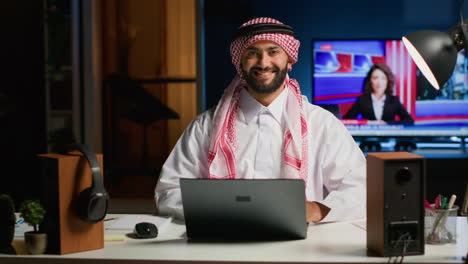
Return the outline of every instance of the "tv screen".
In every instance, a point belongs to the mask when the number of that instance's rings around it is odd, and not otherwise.
[[[345,125],[353,136],[404,137],[412,136],[433,137],[468,137],[468,76],[467,71],[468,59],[463,52],[459,53],[457,63],[453,74],[449,81],[439,90],[434,89],[419,71],[404,47],[403,43],[399,40],[313,40],[312,79],[312,99],[314,104],[319,105],[333,112]],[[365,89],[364,84],[368,72],[376,64],[385,64],[394,76],[393,94],[386,94],[380,103],[371,94],[373,84],[368,84],[371,88]],[[387,113],[387,98],[391,97],[395,97],[392,104],[397,111]]]

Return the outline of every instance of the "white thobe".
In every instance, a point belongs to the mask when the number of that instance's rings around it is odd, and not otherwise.
[[[365,216],[366,194],[366,162],[363,154],[348,131],[336,117],[320,107],[308,103],[304,96],[304,113],[308,126],[308,173],[305,192],[307,201],[316,201],[330,208],[329,214],[320,222],[325,222],[360,218]],[[239,108],[236,121],[237,139],[238,146],[235,154],[236,160],[236,178],[243,179],[268,179],[283,178],[282,167],[284,169],[282,149],[285,131],[285,123],[283,111],[287,102],[287,96],[295,96],[285,88],[282,93],[267,107],[263,106],[244,90],[240,94]],[[155,192],[155,199],[160,215],[171,215],[183,220],[183,211],[179,181],[180,178],[208,178],[208,153],[211,136],[214,110],[208,110],[192,121],[176,144],[162,168]]]

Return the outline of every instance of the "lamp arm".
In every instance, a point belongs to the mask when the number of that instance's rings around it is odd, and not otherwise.
[[[468,57],[468,38],[467,21],[464,20],[463,13],[463,8],[464,0],[459,0],[460,4],[459,7],[460,25],[461,33],[463,36],[462,40],[463,44],[464,51],[466,56]]]
[[[465,53],[467,51],[468,43],[468,31],[467,27],[468,23],[468,19],[462,22],[455,25],[447,31],[447,33],[454,42],[457,51],[459,51],[463,49],[465,49]]]
[[[460,23],[461,30],[463,35],[465,56],[466,55],[468,58],[468,34],[467,25],[464,20],[463,15],[463,4],[464,0],[461,0],[459,9],[461,22]],[[468,182],[466,185],[464,198],[462,203],[461,214],[462,215],[468,215]],[[467,252],[467,257],[466,261],[468,261],[468,254]]]
[[[463,45],[465,56],[468,57],[468,35],[467,24],[465,23],[463,23],[460,25],[463,37]]]
[[[464,0],[459,0],[459,11],[460,21],[461,19],[460,24],[462,24],[464,23],[463,13],[463,10]]]

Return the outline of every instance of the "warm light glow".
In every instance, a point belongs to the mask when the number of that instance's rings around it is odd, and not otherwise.
[[[438,90],[440,89],[439,85],[434,75],[425,61],[417,50],[412,44],[406,37],[403,37],[402,40],[405,46],[413,60],[426,78],[432,86]]]

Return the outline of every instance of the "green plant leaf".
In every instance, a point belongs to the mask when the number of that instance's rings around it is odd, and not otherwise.
[[[33,226],[34,227],[34,231],[37,232],[38,230],[38,225],[42,223],[43,222],[46,211],[38,200],[25,200],[20,206],[19,212],[24,219],[24,221]]]

